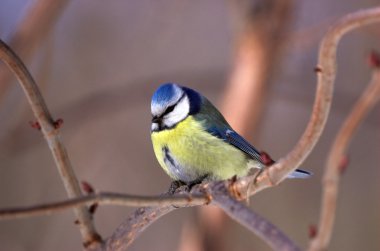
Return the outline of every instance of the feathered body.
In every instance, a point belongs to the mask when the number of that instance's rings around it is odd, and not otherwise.
[[[200,181],[206,177],[213,179],[221,180],[230,178],[235,175],[240,176],[246,176],[251,168],[264,168],[259,152],[230,127],[230,126],[218,110],[204,97],[195,91],[191,89],[173,84],[165,84],[158,88],[152,98],[151,108],[153,117],[152,122],[151,135],[154,151],[160,165],[173,180],[181,181],[189,184]],[[301,170],[296,170],[290,177],[306,177],[310,175],[306,172]]]

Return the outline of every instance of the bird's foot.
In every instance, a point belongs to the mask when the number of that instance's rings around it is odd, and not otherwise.
[[[210,175],[207,174],[200,177],[195,180],[188,182],[184,182],[179,180],[173,181],[172,182],[170,185],[168,192],[168,194],[170,194],[172,195],[179,192],[190,192],[194,186],[201,184],[205,181],[211,180],[210,179]]]
[[[207,175],[204,175],[195,180],[188,183],[187,184],[188,188],[189,186],[189,191],[191,191],[194,186],[202,184],[203,182],[207,182],[207,181],[211,180],[211,176],[209,174],[205,174]]]
[[[182,192],[183,190],[181,189],[185,187],[187,186],[186,183],[183,182],[178,180],[179,181],[172,181],[169,188],[168,193],[168,194],[172,195],[178,192],[180,192],[180,190],[180,188]]]

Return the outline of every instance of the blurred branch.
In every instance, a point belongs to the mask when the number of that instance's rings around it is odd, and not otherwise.
[[[305,159],[310,153],[319,139],[326,122],[330,109],[336,72],[336,52],[338,44],[343,35],[352,30],[373,23],[380,21],[380,7],[362,10],[345,16],[339,20],[332,26],[324,37],[320,46],[318,64],[315,69],[318,78],[318,82],[316,96],[311,117],[307,127],[304,133],[293,150],[280,160],[270,167],[265,169],[258,177],[250,176],[238,180],[235,187],[237,193],[242,195],[247,194],[247,189],[249,188],[248,194],[252,195],[266,188],[277,185],[283,181],[289,173],[295,170]],[[247,184],[253,184],[248,187]]]
[[[340,177],[342,173],[342,159],[344,159],[346,150],[355,132],[368,113],[380,99],[380,66],[378,63],[373,73],[372,78],[370,83],[357,102],[349,115],[343,124],[334,142],[329,155],[323,180],[323,192],[320,219],[316,237],[311,240],[309,250],[311,251],[326,250],[331,238],[335,217]],[[377,55],[377,62],[380,62],[380,59]]]
[[[194,219],[194,217],[185,220],[183,227],[182,225],[181,233],[178,246],[177,251],[188,251],[209,250],[202,247],[203,239],[207,238],[208,237],[204,236],[203,231],[198,231],[201,230],[198,226],[199,225],[198,218]],[[210,251],[213,250],[214,247],[211,247]],[[200,207],[200,209],[205,208],[207,207]],[[215,225],[215,229],[219,228]]]
[[[240,0],[238,1],[231,1],[230,5],[235,13],[236,24],[238,32],[232,72],[224,95],[222,111],[232,127],[249,138],[253,136],[247,132],[256,132],[267,95],[267,90],[277,62],[281,54],[290,21],[293,8],[293,0]],[[238,104],[235,102],[239,100]]]
[[[34,0],[21,20],[15,30],[16,30],[11,36],[8,43],[24,62],[28,61],[54,25],[69,2],[69,0]],[[0,69],[0,102],[10,86],[10,81],[12,76],[6,68],[1,66]]]
[[[53,155],[55,162],[69,197],[80,197],[82,194],[78,182],[64,146],[59,136],[59,123],[53,119],[37,86],[28,70],[20,59],[4,42],[0,40],[0,57],[16,76],[26,96],[43,134]],[[80,223],[79,226],[84,242],[85,247],[93,244],[95,245],[101,240],[100,236],[98,235],[92,222],[91,216],[86,207],[76,207],[74,211]]]

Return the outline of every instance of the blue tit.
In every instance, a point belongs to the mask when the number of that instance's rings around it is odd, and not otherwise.
[[[231,127],[223,116],[209,100],[196,91],[186,87],[171,83],[167,83],[160,86],[152,96],[151,105],[152,122],[151,127],[151,137],[155,155],[160,165],[172,179],[189,185],[198,183],[207,178],[213,180],[222,180],[237,176],[246,176],[252,168],[261,169],[265,167],[259,152],[254,147],[235,131]],[[305,178],[310,176],[309,172],[297,169],[287,177],[292,178]]]

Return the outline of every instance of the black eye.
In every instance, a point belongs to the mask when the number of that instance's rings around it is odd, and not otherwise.
[[[165,114],[167,114],[173,111],[175,107],[175,105],[170,105],[172,106],[167,107],[164,113]]]

